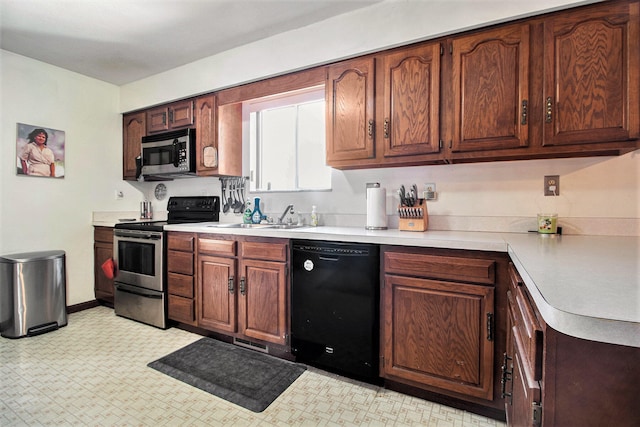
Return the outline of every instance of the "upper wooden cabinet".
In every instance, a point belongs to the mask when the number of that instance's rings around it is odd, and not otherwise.
[[[166,131],[183,127],[193,126],[194,122],[194,100],[186,100],[177,102],[151,109],[146,112],[147,126],[147,134],[158,132]]]
[[[376,137],[379,142],[378,146],[382,145],[384,157],[406,156],[439,153],[440,126],[439,121],[440,93],[440,43],[431,43],[419,47],[385,55],[378,62],[378,75],[383,87],[380,110],[383,114],[378,116]]]
[[[241,104],[218,106],[216,96],[211,94],[197,98],[195,102],[196,148],[196,173],[200,176],[242,176],[242,113]]]
[[[375,65],[373,57],[343,62],[327,68],[326,94],[326,141],[327,163],[331,166],[339,164],[343,161],[355,161],[371,159],[375,158],[375,146],[374,133],[375,119],[374,114],[375,80]]]
[[[146,135],[146,117],[145,112],[137,112],[123,115],[123,180],[136,180],[136,158],[141,155],[141,143],[142,137]]]
[[[526,147],[529,142],[528,124],[529,120],[529,71],[530,67],[529,44],[530,33],[528,23],[496,29],[454,39],[451,43],[452,69],[451,78],[453,105],[453,115],[446,125],[452,125],[453,134],[451,148],[452,152],[508,149]]]
[[[640,78],[640,51],[638,47],[640,37],[639,2],[619,2],[612,4],[605,4],[596,8],[582,9],[551,17],[544,21],[544,107],[545,111],[544,122],[543,145],[550,146],[578,144],[583,145],[607,142],[626,141],[640,137],[640,95],[638,86]]]
[[[356,168],[402,164],[407,165],[440,159],[439,129],[440,77],[440,43],[432,43],[409,49],[403,49],[379,56],[343,62],[328,67],[326,91],[327,164],[339,168]]]

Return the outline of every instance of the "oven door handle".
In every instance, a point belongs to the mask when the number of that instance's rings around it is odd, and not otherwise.
[[[116,283],[115,286],[117,290],[122,292],[140,296],[147,298],[158,299],[162,299],[162,293],[155,291],[149,291],[142,288],[130,286],[125,285]]]

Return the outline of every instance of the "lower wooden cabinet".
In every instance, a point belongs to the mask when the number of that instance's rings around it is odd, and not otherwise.
[[[289,313],[288,299],[289,289],[288,267],[289,259],[289,242],[285,239],[235,238],[228,236],[200,234],[198,238],[197,275],[197,323],[199,327],[246,340],[277,344],[283,346],[288,345]]]
[[[461,251],[392,247],[383,247],[383,270],[381,348],[382,359],[381,376],[388,380],[483,406],[499,409],[502,404],[499,390],[494,385],[499,379],[500,360],[495,360],[496,349],[504,349],[503,328],[497,328],[497,321],[504,316],[504,300],[498,296],[506,284],[506,258],[498,254]]]
[[[194,284],[195,267],[194,262],[195,234],[180,232],[167,232],[167,266],[168,319],[192,325],[196,325],[196,314]]]
[[[94,227],[94,291],[96,299],[112,305],[114,301],[114,280],[106,277],[101,267],[106,260],[113,257],[113,228],[109,227]]]
[[[570,336],[557,331],[545,323],[518,273],[510,266],[510,275],[507,350],[503,356],[502,385],[508,426],[633,426],[640,425],[640,413],[638,409],[638,397],[640,393],[640,348],[597,342]]]

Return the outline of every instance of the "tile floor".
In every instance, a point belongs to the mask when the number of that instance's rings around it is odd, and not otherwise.
[[[69,315],[68,327],[36,337],[14,339],[0,338],[0,426],[11,426],[282,426],[504,426],[500,422],[370,385],[357,382],[310,368],[262,413],[254,413],[173,379],[145,365],[202,337],[174,328],[164,331],[115,316],[112,310],[102,306]]]

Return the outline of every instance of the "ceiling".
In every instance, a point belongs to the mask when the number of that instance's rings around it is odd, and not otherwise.
[[[0,0],[0,45],[2,49],[118,85],[129,83],[260,39],[301,27],[380,2],[381,0]]]

